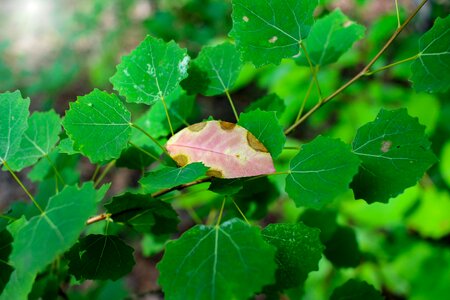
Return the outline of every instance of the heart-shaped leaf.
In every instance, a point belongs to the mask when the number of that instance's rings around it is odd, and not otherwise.
[[[221,121],[208,121],[192,125],[182,130],[172,137],[167,143],[166,147],[172,158],[176,161],[178,165],[183,166],[193,162],[201,162],[210,169],[207,174],[211,176],[223,178],[233,178],[253,176],[272,173],[274,169],[272,158],[266,148],[252,133],[240,126],[232,123]]]

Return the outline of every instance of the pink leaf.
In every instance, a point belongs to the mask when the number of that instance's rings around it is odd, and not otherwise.
[[[255,136],[241,126],[232,123],[221,121],[208,121],[194,124],[182,130],[168,140],[166,147],[171,157],[181,166],[194,162],[201,162],[210,169],[207,174],[211,176],[223,178],[235,178],[253,176],[264,174],[269,174],[275,171],[272,158],[263,144],[257,140]]]

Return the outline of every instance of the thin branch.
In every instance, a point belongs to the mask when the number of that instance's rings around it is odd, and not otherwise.
[[[207,177],[202,179],[201,179],[188,183],[184,184],[171,188],[166,189],[153,193],[151,196],[154,198],[158,197],[176,190],[181,190],[187,188],[191,186],[197,185],[203,183],[210,182],[212,178],[211,177]]]
[[[302,117],[291,126],[285,130],[285,134],[289,133],[302,123],[311,115],[316,111],[322,106],[334,98],[351,85],[356,81],[365,75],[370,69],[373,65],[393,42],[396,38],[410,22],[417,14],[420,10],[426,3],[429,0],[423,0],[415,10],[405,21],[392,35],[382,48],[366,66],[356,75],[330,95],[324,99],[320,101],[313,107]]]
[[[420,55],[420,53],[417,54],[411,57],[395,62],[382,67],[372,71],[368,71],[363,75],[365,76],[369,76],[379,72],[401,64],[403,63],[417,59]]]

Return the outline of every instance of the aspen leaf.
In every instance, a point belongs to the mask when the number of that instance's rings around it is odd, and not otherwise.
[[[171,157],[176,161],[178,165],[183,166],[193,162],[201,162],[206,166],[210,168],[206,175],[222,178],[233,178],[246,177],[272,173],[274,172],[274,168],[272,159],[266,147],[259,141],[255,137],[252,133],[240,126],[232,123],[221,121],[208,121],[192,125],[182,130],[173,136],[167,143],[166,147]]]

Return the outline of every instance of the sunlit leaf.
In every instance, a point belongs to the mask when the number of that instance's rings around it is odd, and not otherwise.
[[[263,1],[241,0],[232,0],[233,10],[232,16],[233,22],[233,28],[229,35],[236,40],[237,47],[245,61],[251,61],[255,66],[259,67],[268,64],[279,64],[282,58],[286,58],[294,56],[299,53],[299,43],[308,36],[314,22],[313,13],[317,5],[317,0],[295,0],[279,1],[273,0]]]
[[[29,113],[28,109],[30,102],[29,98],[23,99],[19,91],[7,92],[0,95],[0,164],[7,160],[19,150],[22,137],[28,126],[27,120]]]
[[[19,150],[15,154],[11,156],[9,165],[14,170],[18,171],[35,163],[42,157],[48,155],[59,139],[59,134],[61,130],[61,124],[59,116],[52,110],[47,112],[34,112],[28,120],[28,128],[23,135]]]
[[[63,124],[67,134],[74,143],[74,148],[78,150],[90,159],[94,163],[102,162],[108,160],[118,158],[121,152],[127,145],[131,131],[131,118],[130,113],[125,107],[117,96],[96,89],[89,94],[77,98],[77,101],[70,104],[70,108],[66,113]]]
[[[444,18],[437,18],[432,28],[423,35],[419,42],[419,46],[420,52],[418,57],[411,65],[412,74],[410,79],[413,83],[413,86],[416,91],[439,92],[446,92],[450,87],[450,76],[445,75],[450,66],[450,14]]]
[[[178,86],[180,81],[187,77],[187,71],[190,58],[186,53],[186,50],[181,48],[173,41],[167,43],[162,40],[147,36],[129,55],[122,57],[122,61],[117,67],[117,72],[110,80],[114,87],[122,96],[126,97],[127,102],[142,103],[150,105],[158,101],[167,96]]]
[[[207,174],[211,176],[225,178],[232,178],[252,176],[267,174],[274,172],[273,162],[271,157],[266,148],[261,142],[256,139],[254,135],[240,126],[235,124],[221,121],[209,121],[192,125],[182,130],[173,136],[167,143],[166,148],[173,159],[181,166],[185,165],[192,162],[201,162],[206,166],[210,168]]]
[[[437,159],[430,149],[430,143],[424,134],[424,126],[419,124],[417,118],[410,117],[405,108],[391,111],[381,110],[375,120],[359,128],[352,145],[354,153],[359,156],[362,162],[360,170],[353,180],[352,185],[356,198],[361,198],[370,203],[375,201],[385,202],[403,192],[405,188],[412,186],[422,177],[424,173]]]
[[[112,235],[96,235],[92,234],[82,238],[79,241],[70,251],[69,272],[79,278],[87,279],[112,280],[116,280],[129,273],[132,269],[135,263],[133,255],[134,249],[122,241],[119,237]]]
[[[290,172],[286,179],[286,191],[290,197],[294,200],[297,206],[304,206],[318,209],[333,201],[336,196],[348,190],[350,182],[357,171],[360,161],[354,154],[352,154],[349,147],[339,140],[320,136],[311,142],[302,146],[301,151],[290,161]]]
[[[312,28],[310,33],[305,41],[305,48],[307,49],[311,62],[315,65],[319,65],[321,66],[336,62],[340,57],[343,54],[350,49],[355,42],[363,37],[365,29],[364,26],[358,24],[350,20],[338,8],[329,14],[319,19]],[[305,57],[304,52],[296,61],[304,65],[308,65],[308,62]]]
[[[273,283],[275,279],[275,249],[264,241],[258,228],[250,226],[237,219],[233,219],[218,226],[210,226],[198,225],[185,232],[179,239],[167,244],[165,253],[163,258],[157,266],[160,272],[159,282],[164,290],[166,299],[247,299],[255,293],[260,291],[264,285]]]
[[[242,64],[239,53],[233,44],[226,42],[219,45],[211,47],[203,47],[197,58],[192,61],[188,72],[189,74],[188,78],[182,82],[182,86],[191,93],[198,93],[209,96],[221,94],[233,87],[233,85],[239,74]]]

